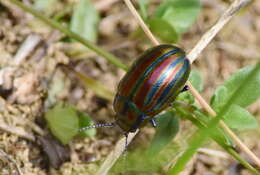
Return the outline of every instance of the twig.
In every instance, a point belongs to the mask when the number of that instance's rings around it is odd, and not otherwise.
[[[16,65],[20,65],[25,59],[30,53],[31,55],[31,53],[39,43],[41,41],[41,37],[40,36],[35,34],[32,34],[28,36],[19,49],[14,57],[15,63]]]
[[[124,137],[119,140],[114,148],[114,150],[110,152],[106,159],[101,166],[98,171],[95,175],[106,175],[110,169],[114,164],[116,161],[125,150],[125,137]],[[128,138],[128,144],[129,144],[138,132],[140,130],[138,130],[134,133],[129,133]]]
[[[239,10],[253,0],[235,0],[230,6],[219,19],[216,24],[209,29],[201,38],[200,40],[190,52],[187,56],[189,59],[191,63],[197,58],[202,51],[209,43],[215,36],[223,27],[226,23],[230,21],[230,20]]]
[[[213,38],[223,27],[234,15],[237,12],[243,7],[251,1],[252,0],[235,0],[231,5],[219,19],[215,25],[209,29],[209,31],[204,34],[201,39],[195,46],[187,56],[191,63],[197,58],[202,51],[208,44]],[[255,162],[258,167],[260,167],[260,161],[257,156],[255,156],[253,152],[243,143],[223,121],[220,121],[220,125],[225,131],[234,141],[239,147],[242,150]],[[158,45],[160,43],[158,41],[154,41],[155,38],[149,30],[148,32],[149,29],[143,21],[142,19],[132,4],[130,0],[124,0],[128,7],[131,12],[142,28],[145,32],[146,34],[149,33],[147,36],[151,41],[154,45]],[[187,84],[189,87],[190,91],[200,104],[211,116],[215,117],[216,113],[192,85],[188,80]]]
[[[22,173],[19,167],[14,159],[2,150],[0,148],[0,157],[6,158],[5,159],[13,164],[14,164],[16,171],[18,175],[22,175]],[[11,169],[12,171],[12,168]]]
[[[147,36],[151,41],[154,45],[158,45],[160,44],[159,42],[152,33],[149,29],[147,25],[144,22],[141,17],[138,13],[133,5],[130,0],[124,0],[124,1],[131,12],[136,19],[139,22],[139,26],[140,25]]]
[[[35,141],[35,137],[31,134],[24,131],[23,129],[15,127],[9,126],[3,123],[0,123],[0,130],[1,130],[17,135],[23,138],[27,139],[31,141]]]

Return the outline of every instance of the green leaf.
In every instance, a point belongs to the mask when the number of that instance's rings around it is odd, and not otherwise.
[[[251,77],[252,79],[244,88],[236,98],[232,101],[232,105],[225,116],[225,121],[231,128],[241,130],[248,129],[252,129],[257,127],[257,122],[253,116],[245,109],[242,107],[246,107],[251,104],[259,98],[260,94],[260,71],[257,71],[254,77]],[[238,71],[231,76],[223,85],[218,87],[215,92],[213,97],[211,99],[211,104],[216,111],[218,113],[226,104],[230,98],[234,93],[240,87],[242,82],[247,78],[255,66],[248,66]]]
[[[155,16],[165,20],[171,24],[175,29],[178,34],[184,33],[193,23],[197,17],[200,11],[200,0],[165,0],[158,8],[155,13]]]
[[[257,128],[257,120],[245,109],[237,105],[232,105],[229,109],[226,115],[224,116],[224,120],[226,124],[230,127],[234,129],[240,130],[251,129]]]
[[[144,21],[145,20],[146,20],[148,16],[147,11],[148,6],[149,2],[149,0],[139,0],[138,2],[140,9],[140,14]]]
[[[53,135],[58,139],[64,144],[66,144],[78,133],[79,127],[79,123],[77,114],[76,109],[72,106],[67,106],[57,105],[46,113],[45,114],[45,118],[47,121],[47,123]]]
[[[211,100],[211,104],[212,104],[214,109],[218,111],[223,106],[224,106],[229,99],[234,93],[238,88],[242,82],[246,79],[255,66],[248,66],[238,71],[231,76],[223,85],[218,87],[215,92],[214,95]],[[242,107],[246,107],[255,102],[260,96],[260,71],[257,72],[257,73],[247,85],[240,94],[232,103],[238,105]]]
[[[230,139],[229,135],[224,132],[222,128],[218,127],[217,128],[212,134],[212,136],[220,142],[226,145],[227,146],[233,147],[234,145],[231,138]],[[211,119],[211,117],[205,114],[201,111],[198,109],[196,110],[191,114],[197,115],[193,118],[194,117],[189,117],[188,119],[196,120],[205,127]],[[202,128],[201,126],[200,128]]]
[[[179,94],[178,95],[175,101],[181,101],[188,104],[194,104],[195,100],[194,96],[189,92],[191,91],[184,91],[186,92],[182,92]]]
[[[170,43],[176,43],[178,39],[178,35],[173,27],[165,20],[158,18],[151,18],[147,20],[147,24],[148,24],[152,32],[153,33],[161,39],[162,41]]]
[[[178,119],[173,112],[174,111],[169,111],[165,113],[160,115],[159,115],[156,121],[157,121],[157,126],[155,135],[152,141],[150,146],[147,151],[149,152],[147,153],[154,154],[159,153],[166,145],[172,141],[172,140],[176,135],[179,130],[179,121]]]
[[[70,29],[80,35],[86,39],[90,41],[95,42],[97,41],[97,25],[99,21],[99,16],[97,12],[92,3],[88,0],[81,0],[76,6],[73,13],[71,22],[70,27]]]
[[[89,115],[83,112],[78,112],[79,122],[79,128],[83,128],[89,126],[94,125],[94,123]],[[90,129],[88,129],[83,131],[78,134],[81,136],[86,136],[91,137],[95,136],[96,132],[96,129],[94,128]]]
[[[256,101],[260,96],[260,71],[258,71],[256,75],[253,78],[252,76],[253,79],[245,88],[239,96],[239,97],[232,103],[237,104],[242,107],[246,107]],[[224,85],[228,90],[228,98],[230,98],[237,89],[241,83],[242,82],[247,78],[250,73],[255,67],[256,66],[248,66],[244,68],[233,74],[224,84]]]
[[[226,103],[227,102],[228,90],[225,86],[219,86],[214,93],[214,94],[211,99],[211,105],[216,112],[220,112],[219,111]]]
[[[152,33],[156,36],[162,41],[168,43],[175,43],[177,42],[179,38],[178,35],[172,26],[166,21],[162,19],[158,18],[148,18],[146,21],[146,22],[150,29]],[[143,37],[145,36],[143,31],[140,27],[130,36],[133,38],[138,38]]]
[[[189,77],[189,80],[192,84],[198,91],[202,91],[203,89],[203,81],[201,72],[196,70],[192,70]]]

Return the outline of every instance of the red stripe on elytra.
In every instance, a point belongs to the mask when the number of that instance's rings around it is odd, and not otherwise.
[[[177,55],[175,55],[173,56],[168,58],[161,63],[161,64],[154,68],[154,70],[145,80],[142,86],[138,89],[136,94],[134,100],[133,100],[137,106],[138,106],[141,111],[143,106],[144,100],[146,97],[146,96],[150,89],[158,79],[163,71],[165,70],[165,66],[166,68],[173,60],[174,62],[175,56],[177,59]]]
[[[153,106],[157,101],[158,99],[161,95],[163,91],[168,85],[175,76],[176,74],[180,69],[183,64],[183,62],[182,62],[178,64],[167,78],[165,78],[165,79],[162,84],[162,85],[159,89],[155,95],[151,100],[151,103],[149,105],[145,106],[145,110],[147,110]],[[167,70],[168,66],[167,68],[164,69]]]
[[[130,92],[135,85],[136,81],[140,76],[147,68],[155,60],[160,56],[165,53],[165,51],[157,52],[153,54],[155,55],[151,55],[151,57],[146,60],[148,61],[144,61],[141,65],[137,65],[138,69],[135,70],[132,74],[127,81],[124,81],[124,84],[121,85],[121,92],[122,96],[128,96]]]
[[[152,57],[146,60],[148,61],[144,61],[141,65],[137,65],[138,67],[139,68],[135,70],[127,81],[124,82],[124,85],[122,85],[122,90],[121,92],[123,96],[128,96],[131,90],[135,84],[136,81],[147,67],[148,66],[162,53],[155,53],[155,55],[151,56]]]

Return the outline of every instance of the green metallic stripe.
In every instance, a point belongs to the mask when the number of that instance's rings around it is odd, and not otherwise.
[[[168,72],[176,67],[184,58],[184,56],[182,56],[180,57],[175,60],[169,65],[168,64],[164,71],[159,77],[159,78],[153,85],[145,98],[144,105],[145,106],[150,104],[147,103],[152,103],[152,99],[156,94],[161,87],[164,82],[165,78],[167,78]]]
[[[171,55],[178,53],[179,49],[177,48],[174,49],[168,52],[161,56],[150,65],[143,73],[136,82],[129,96],[130,100],[134,96],[137,91],[137,90],[142,84],[145,79],[151,71],[153,71],[154,68],[164,60],[168,58]]]
[[[164,104],[168,102],[169,99],[173,96],[177,96],[177,94],[173,95],[171,94],[178,93],[180,92],[173,92],[177,89],[184,85],[187,80],[188,76],[184,81],[183,74],[184,76],[187,71],[189,72],[190,68],[190,64],[188,59],[185,59],[183,67],[181,69],[175,77],[167,87],[162,94],[154,108],[155,110],[159,110]],[[182,83],[176,83],[179,79]],[[170,94],[172,95],[167,95]]]

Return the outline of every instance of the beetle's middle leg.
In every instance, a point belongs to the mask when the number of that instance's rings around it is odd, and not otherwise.
[[[154,118],[150,119],[150,121],[151,125],[155,128],[157,125],[155,118]]]
[[[181,93],[186,91],[189,90],[188,84],[187,86],[186,84],[180,92]]]
[[[151,119],[150,118],[150,123],[154,128],[158,126],[157,125],[156,119],[162,116],[160,115],[156,115],[156,116]]]

